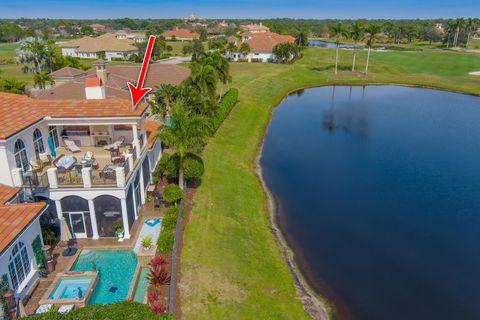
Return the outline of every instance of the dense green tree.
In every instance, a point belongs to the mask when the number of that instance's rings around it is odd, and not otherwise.
[[[239,51],[241,53],[244,55],[248,55],[249,54],[251,50],[249,44],[247,42],[243,42],[240,46]]]
[[[24,94],[26,91],[26,87],[27,83],[23,81],[20,81],[15,78],[0,78],[0,91],[10,93],[20,94]]]
[[[299,32],[296,37],[295,42],[297,45],[298,46],[302,49],[308,46],[309,45],[308,38],[308,37],[306,33],[302,31],[303,32]]]
[[[34,86],[39,88],[40,89],[45,89],[47,84],[53,85],[54,83],[54,81],[52,77],[48,72],[44,71],[40,71],[35,74],[33,78]]]

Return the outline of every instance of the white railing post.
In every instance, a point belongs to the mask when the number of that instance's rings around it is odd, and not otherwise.
[[[126,157],[125,155],[127,162],[128,160],[129,170],[132,171],[133,171],[134,167],[133,154],[129,153],[127,155],[126,153]]]
[[[117,187],[121,188],[125,187],[125,183],[126,181],[125,176],[125,172],[123,167],[116,167],[115,172],[116,170],[116,177]]]
[[[21,187],[23,184],[23,176],[22,169],[20,168],[13,168],[12,171],[13,185],[16,187]]]
[[[92,177],[91,173],[92,169],[91,167],[84,167],[86,168],[82,168],[82,176],[84,188],[91,188],[92,186]]]
[[[48,169],[47,170],[47,175],[50,188],[58,188],[58,175],[57,168],[50,168]]]

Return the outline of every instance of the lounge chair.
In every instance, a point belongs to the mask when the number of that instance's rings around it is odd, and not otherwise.
[[[69,247],[62,252],[62,256],[66,257],[67,256],[73,256],[77,253],[78,249],[74,247],[69,246]]]
[[[36,314],[42,314],[47,313],[52,309],[53,305],[54,304],[43,304],[38,307],[35,313]]]
[[[64,314],[69,312],[73,310],[75,306],[74,304],[67,304],[69,305],[65,305],[59,306],[61,307],[57,310],[60,314]]]
[[[109,151],[113,149],[117,149],[123,146],[124,146],[125,138],[126,137],[122,136],[118,138],[120,139],[116,141],[111,144],[104,146],[104,150],[105,150]]]
[[[75,142],[71,140],[65,139],[64,141],[66,146],[67,147],[65,148],[73,153],[80,152],[81,150],[75,143]]]

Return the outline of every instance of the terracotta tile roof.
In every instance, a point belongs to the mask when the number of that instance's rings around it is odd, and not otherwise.
[[[177,29],[175,30],[171,30],[163,32],[162,35],[165,37],[170,37],[174,36],[177,38],[191,38],[198,39],[200,38],[200,34],[187,29]]]
[[[272,53],[274,46],[280,43],[285,42],[295,42],[295,37],[288,35],[281,35],[276,33],[270,32],[255,34],[253,38],[246,41],[245,42],[249,44],[251,52],[258,53]],[[238,47],[240,47],[242,43],[238,43]]]
[[[15,188],[0,184],[0,253],[31,223],[42,211],[46,206],[46,202],[26,203],[19,203],[5,204],[5,202],[11,199],[19,190],[19,188]]]
[[[146,133],[147,135],[147,144],[149,149],[151,149],[156,139],[156,135],[160,126],[163,125],[159,122],[160,121],[148,119],[150,120],[145,120],[144,124]]]
[[[87,36],[82,38],[69,41],[65,43],[61,43],[60,47],[76,48],[76,51],[83,52],[91,52],[95,53],[99,51],[138,51],[138,48],[135,47],[135,41],[128,39],[117,39],[115,34],[110,33],[106,33],[102,35],[97,37],[93,37]]]
[[[86,72],[86,71],[71,67],[64,67],[62,68],[57,70],[49,74],[53,77],[67,77],[65,78],[79,76],[87,73]]]
[[[249,31],[256,32],[266,32],[270,31],[270,29],[262,24],[248,24],[246,25],[241,25],[240,27]]]
[[[111,98],[130,99],[130,95],[126,82],[129,81],[133,83],[137,82],[140,66],[107,66],[107,80],[105,84],[105,92],[107,98]],[[178,85],[186,79],[190,74],[190,69],[176,65],[150,64],[144,86],[153,88],[162,84],[171,84]],[[90,68],[85,75],[71,80],[65,83],[39,93],[37,99],[85,99],[85,85],[84,78],[96,77],[96,68]]]
[[[147,103],[143,103],[134,110],[131,109],[131,103],[129,99],[109,99],[87,100],[37,100],[25,96],[0,92],[0,139],[4,139],[37,122],[48,116],[53,118],[98,117],[136,117],[141,115],[148,107]]]

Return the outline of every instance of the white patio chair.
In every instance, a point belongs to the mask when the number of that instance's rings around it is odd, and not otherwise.
[[[52,309],[53,305],[54,304],[43,304],[38,307],[35,313],[36,314],[41,314],[49,312]]]
[[[65,305],[59,306],[61,307],[57,310],[60,314],[64,314],[69,312],[73,310],[75,306],[73,305],[75,304],[67,304],[69,305]]]
[[[65,139],[64,141],[66,146],[67,147],[65,148],[73,153],[80,152],[81,150],[75,143],[75,142],[71,140]]]

